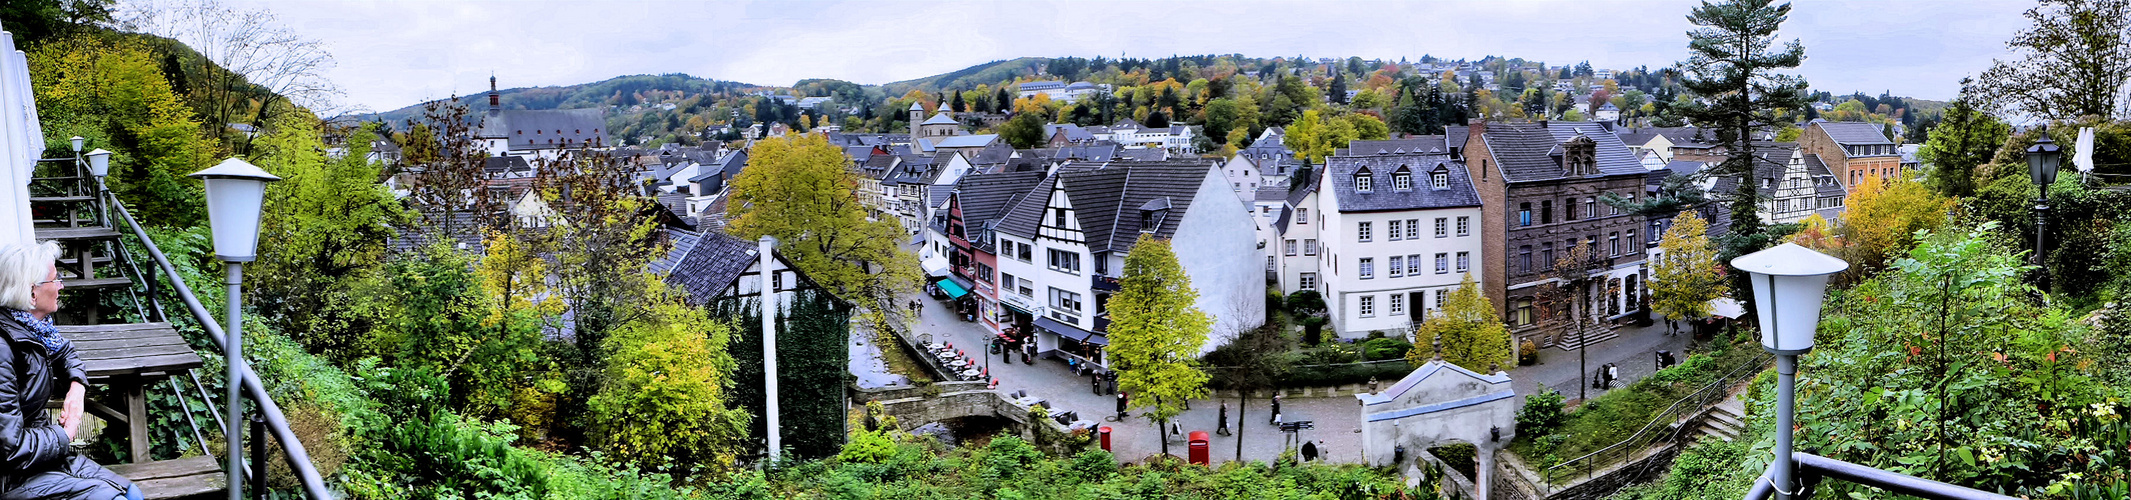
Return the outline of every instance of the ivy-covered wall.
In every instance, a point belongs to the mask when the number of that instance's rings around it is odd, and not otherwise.
[[[799,291],[797,298],[779,315],[777,340],[780,417],[782,445],[801,458],[823,458],[836,454],[843,444],[848,370],[849,308],[834,297],[816,288]],[[763,347],[758,298],[731,299],[713,306],[713,314],[722,320],[734,321],[741,335],[735,338],[730,351],[737,365],[730,401],[756,415],[750,433],[760,446],[766,445],[766,428]]]

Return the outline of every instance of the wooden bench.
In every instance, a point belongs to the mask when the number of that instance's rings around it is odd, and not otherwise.
[[[127,478],[140,488],[147,499],[178,499],[204,496],[226,492],[227,475],[223,471],[215,457],[204,455],[170,460],[108,466],[108,469]]]

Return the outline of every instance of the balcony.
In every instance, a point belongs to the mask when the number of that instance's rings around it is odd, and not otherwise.
[[[1117,291],[1121,290],[1121,286],[1117,277],[1091,273],[1091,288],[1096,291]]]

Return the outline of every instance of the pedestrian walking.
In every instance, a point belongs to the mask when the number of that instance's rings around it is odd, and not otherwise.
[[[1116,398],[1116,420],[1121,422],[1125,420],[1127,416],[1128,400],[1127,394],[1120,392]]]
[[[1302,446],[1301,451],[1302,461],[1307,462],[1313,461],[1317,459],[1319,451],[1318,448],[1314,442],[1305,442]]]
[[[1281,420],[1281,400],[1280,396],[1276,394],[1271,398],[1271,413],[1269,423],[1273,425],[1278,425]]]
[[[1218,425],[1216,433],[1222,436],[1227,436],[1231,434],[1229,427],[1228,405],[1224,402],[1219,406],[1218,419]]]
[[[1321,440],[1318,441],[1318,455],[1324,460],[1329,461],[1332,455],[1329,450],[1328,444]]]
[[[1607,381],[1608,389],[1617,384],[1619,380],[1619,375],[1618,366],[1613,363],[1607,363]]]
[[[1098,375],[1091,378],[1092,385],[1091,389],[1094,395],[1100,396],[1103,395],[1103,388],[1104,376]]]

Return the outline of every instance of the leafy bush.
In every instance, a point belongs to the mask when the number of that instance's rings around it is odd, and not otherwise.
[[[1564,396],[1549,387],[1545,387],[1539,393],[1526,397],[1525,404],[1516,414],[1517,432],[1519,438],[1529,437],[1536,438],[1550,434],[1561,425],[1565,417],[1563,413]]]
[[[1536,343],[1530,337],[1519,341],[1518,356],[1518,364],[1524,366],[1529,366],[1537,363],[1539,355],[1539,349]]]
[[[1286,300],[1286,308],[1290,314],[1299,317],[1310,317],[1319,316],[1326,312],[1326,304],[1320,293],[1313,290],[1302,290],[1289,295]]]
[[[730,327],[710,321],[703,311],[673,302],[652,308],[652,316],[625,324],[607,339],[609,355],[606,370],[606,386],[587,403],[592,443],[620,461],[653,468],[668,460],[719,468],[737,464],[737,446],[751,417],[742,410],[728,408],[724,399],[734,365],[724,348],[730,341]]]
[[[1401,338],[1372,338],[1360,344],[1364,360],[1375,361],[1393,359],[1402,359],[1413,346]]]

